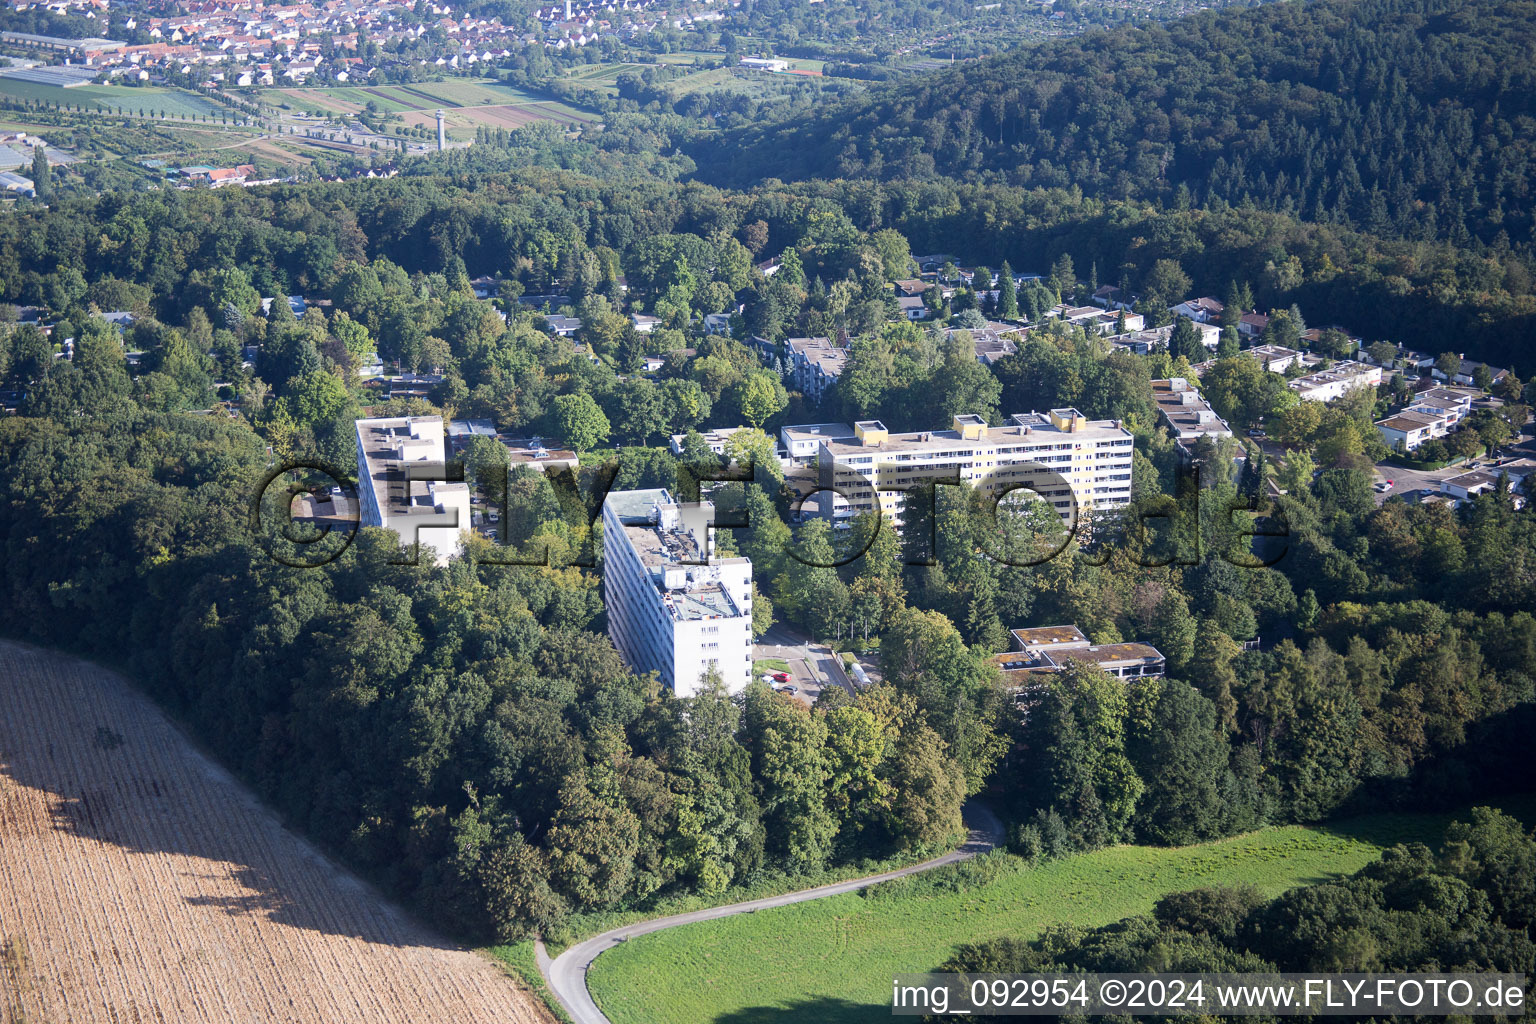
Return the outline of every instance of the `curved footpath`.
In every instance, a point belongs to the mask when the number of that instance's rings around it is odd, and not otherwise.
[[[775,896],[653,919],[610,930],[576,944],[551,961],[541,940],[535,940],[537,966],[554,994],[576,1024],[611,1024],[593,1000],[586,984],[587,973],[599,955],[630,938],[678,926],[843,894],[884,882],[966,860],[995,848],[1002,840],[1002,825],[993,813],[981,804],[970,803],[964,809],[969,829],[967,841],[961,847],[942,856],[901,869]]]

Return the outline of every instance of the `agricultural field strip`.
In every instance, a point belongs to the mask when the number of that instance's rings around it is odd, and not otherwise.
[[[0,944],[13,943],[23,960],[9,970],[21,992],[0,1002],[0,1022],[18,1014],[58,1022],[121,1020],[191,1024],[206,1021],[374,1022],[547,1021],[547,1012],[484,957],[440,942],[292,835],[222,770],[193,749],[150,703],[111,672],[48,652],[0,642],[7,670],[0,678]]]

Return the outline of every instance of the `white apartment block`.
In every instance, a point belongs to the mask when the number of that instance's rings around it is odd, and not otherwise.
[[[1380,386],[1382,379],[1382,368],[1351,360],[1336,362],[1332,367],[1289,381],[1288,386],[1304,400],[1330,402],[1357,389]]]
[[[1444,436],[1449,433],[1450,423],[1444,415],[1412,411],[1406,411],[1374,422],[1384,443],[1394,450],[1412,452],[1427,441]]]
[[[1471,413],[1473,400],[1481,395],[1477,390],[1445,387],[1434,387],[1414,396],[1406,411],[1423,413],[1427,415],[1443,417],[1448,427],[1459,423]]]
[[[977,415],[955,415],[952,430],[891,433],[878,420],[855,423],[853,438],[822,439],[816,461],[815,482],[822,490],[816,496],[818,514],[837,522],[877,509],[899,524],[906,489],[931,481],[957,479],[997,497],[1025,484],[1037,490],[1020,492],[1052,503],[1064,520],[1074,524],[1083,511],[1124,508],[1131,500],[1133,435],[1116,420],[1089,420],[1074,408],[1063,408],[1044,413],[1015,414],[1005,426],[991,427]]]
[[[359,479],[359,516],[361,524],[393,530],[407,547],[418,543],[441,566],[458,552],[460,533],[472,528],[468,483],[426,479],[432,475],[443,476],[447,458],[443,420],[437,417],[400,417],[359,420],[355,422]]]
[[[610,492],[603,507],[604,565],[604,595],[611,638],[633,671],[652,671],[681,698],[697,694],[705,671],[715,668],[730,694],[744,690],[752,676],[752,572],[750,559],[713,557],[712,503],[679,504],[666,489]]]
[[[793,376],[797,387],[806,398],[819,402],[840,377],[849,357],[849,350],[823,337],[813,338],[791,338],[786,340],[785,346],[789,354]]]

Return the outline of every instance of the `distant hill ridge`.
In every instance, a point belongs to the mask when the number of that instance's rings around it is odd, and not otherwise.
[[[879,87],[806,118],[740,129],[696,141],[691,148],[701,179],[736,186],[767,178],[946,178],[1027,186],[1078,187],[1090,195],[1157,199],[1171,204],[1252,203],[1315,221],[1341,223],[1384,235],[1527,247],[1533,239],[1533,181],[1536,175],[1536,2],[1517,0],[1326,0],[1197,14],[1176,22],[1130,27],[1026,46],[1008,54]]]

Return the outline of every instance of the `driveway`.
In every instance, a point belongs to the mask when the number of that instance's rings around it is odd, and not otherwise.
[[[824,645],[811,643],[809,637],[783,624],[775,624],[753,648],[753,660],[782,659],[788,663],[791,682],[797,689],[796,698],[807,704],[813,703],[827,685],[839,685],[853,693],[835,662],[839,656]]]
[[[1001,823],[988,808],[972,802],[964,808],[968,830],[967,843],[947,854],[906,868],[786,894],[645,921],[608,931],[570,947],[551,961],[541,940],[534,944],[538,967],[554,994],[576,1024],[611,1024],[590,996],[586,981],[587,972],[600,954],[630,938],[686,924],[710,920],[852,892],[868,886],[959,862],[990,851],[1003,840]]]
[[[1469,472],[1469,467],[1465,464],[1451,466],[1436,470],[1415,470],[1383,462],[1375,466],[1377,480],[1392,480],[1395,484],[1389,491],[1375,491],[1376,504],[1380,505],[1393,496],[1417,490],[1440,491],[1441,481]]]

